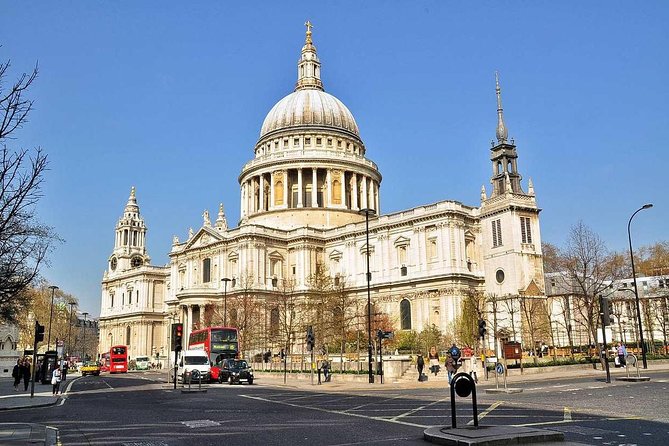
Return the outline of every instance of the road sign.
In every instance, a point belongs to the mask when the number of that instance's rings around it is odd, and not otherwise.
[[[504,373],[504,365],[501,363],[497,363],[495,369],[497,373],[498,374],[500,375]]]
[[[606,328],[605,326],[606,334],[606,338],[607,340],[611,340],[613,339],[612,332],[611,328],[607,326]],[[604,343],[603,342],[601,329],[597,331],[597,342],[600,344]]]

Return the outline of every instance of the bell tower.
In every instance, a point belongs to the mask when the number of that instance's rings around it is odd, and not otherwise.
[[[522,178],[518,170],[518,156],[514,139],[508,140],[508,130],[504,121],[499,74],[495,73],[497,108],[496,142],[492,143],[490,159],[492,163],[491,193],[488,197],[484,185],[481,191],[481,220],[482,246],[486,288],[486,292],[497,296],[540,295],[544,295],[543,272],[539,218],[540,210],[537,206],[532,180],[528,180],[527,193],[523,189],[521,183]]]
[[[147,253],[146,248],[146,233],[147,229],[143,219],[140,215],[140,211],[137,202],[135,188],[132,187],[123,215],[120,217],[115,230],[115,239],[113,252],[108,261],[108,273],[113,274],[139,267],[150,262],[150,258]]]

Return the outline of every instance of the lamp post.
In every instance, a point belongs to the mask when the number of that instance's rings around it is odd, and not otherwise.
[[[76,305],[76,302],[72,301],[67,304],[70,306],[70,312],[68,316],[68,332],[67,353],[69,357],[71,354],[71,343],[70,345],[71,337],[71,330],[72,326],[71,317],[73,310],[74,305]]]
[[[49,324],[48,336],[47,347],[47,351],[49,350],[50,344],[51,328],[52,324],[53,308],[55,294],[55,290],[59,288],[58,287],[54,285],[48,287],[52,290],[51,303],[50,313]]]
[[[632,220],[637,213],[643,210],[651,208],[653,205],[649,203],[644,205],[633,213],[629,219],[627,227],[632,270],[634,289],[636,303],[639,332],[642,354],[643,368],[647,369],[646,347],[644,342],[642,324],[640,304],[638,291],[635,270],[631,236],[631,224]]]
[[[86,357],[85,356],[86,342],[85,344],[86,336],[86,319],[89,313],[85,312],[83,314],[84,318],[83,331],[82,353],[82,362],[85,362]]]
[[[224,283],[224,326],[228,327],[227,326],[227,284],[232,280],[229,278],[225,277],[220,280]]]
[[[372,367],[372,348],[371,325],[371,298],[370,283],[371,279],[370,264],[369,239],[369,216],[377,214],[374,209],[364,208],[358,212],[365,215],[366,229],[366,248],[367,270],[366,280],[367,282],[367,317],[368,339],[368,371],[369,383],[374,383],[374,377]]]

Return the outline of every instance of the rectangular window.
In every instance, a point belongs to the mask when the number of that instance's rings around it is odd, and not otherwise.
[[[501,222],[501,221],[502,220],[498,219],[492,221],[492,229],[493,247],[497,247],[502,246]]]
[[[306,139],[305,137],[305,145],[309,146],[310,144],[311,146],[311,138],[307,137]]]
[[[528,244],[532,243],[531,222],[530,217],[520,217],[521,231],[521,237],[522,243]]]
[[[211,258],[207,258],[203,260],[202,277],[202,281],[203,283],[207,283],[211,281]]]
[[[340,140],[338,140],[337,145],[337,147],[341,148],[342,146],[342,141]]]
[[[294,138],[294,146],[298,146],[299,144],[299,138]]]
[[[316,144],[320,146],[322,143],[322,138],[316,138]]]
[[[328,146],[332,146],[332,140],[333,142],[332,138],[328,138],[327,143]]]

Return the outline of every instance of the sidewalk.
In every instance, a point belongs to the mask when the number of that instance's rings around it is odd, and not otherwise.
[[[254,372],[259,384],[300,389],[308,389],[322,391],[349,391],[356,390],[373,391],[399,389],[443,388],[448,387],[447,374],[443,368],[435,380],[431,374],[427,382],[417,382],[417,371],[412,369],[408,370],[403,377],[396,380],[385,379],[384,384],[380,384],[380,377],[375,374],[375,384],[369,384],[367,375],[341,375],[334,372],[331,382],[317,385],[317,375],[314,376],[314,382],[312,386],[309,374],[287,374],[286,384],[283,383],[283,373]],[[591,377],[595,379],[605,379],[606,374],[599,363],[594,370],[591,364],[579,365],[525,368],[521,376],[520,369],[511,369],[507,378],[507,384],[511,387],[521,387],[526,384],[561,378]],[[492,388],[496,386],[495,373],[491,371],[487,381],[481,372],[478,377],[477,389]],[[669,361],[650,361],[646,372],[661,371],[669,371]],[[612,383],[617,378],[627,376],[626,368],[617,368],[611,367],[610,371]],[[630,368],[630,376],[636,376],[636,368]],[[503,376],[499,375],[499,386],[503,387]],[[640,368],[641,377],[645,374],[644,369]]]
[[[20,383],[18,392],[14,390],[13,382],[13,378],[0,378],[0,411],[6,410],[47,406],[54,405],[60,401],[62,395],[56,396],[52,396],[52,386],[36,383],[34,397],[30,399],[30,384],[27,391],[23,391],[24,385],[23,381]],[[71,381],[68,375],[68,379],[64,385],[69,385]]]

